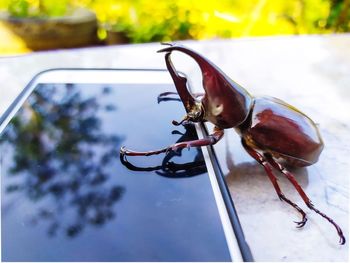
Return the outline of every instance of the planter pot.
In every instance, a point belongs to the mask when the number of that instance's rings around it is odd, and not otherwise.
[[[107,30],[107,33],[106,44],[110,45],[119,44],[126,44],[130,43],[130,39],[125,32],[115,31],[111,30]]]
[[[95,44],[98,42],[97,37],[97,22],[96,15],[92,12],[85,9],[76,9],[72,15],[55,18],[14,18],[5,13],[1,15],[0,20],[6,26],[26,43],[27,47],[33,50],[43,50],[63,48],[70,48],[86,46]]]

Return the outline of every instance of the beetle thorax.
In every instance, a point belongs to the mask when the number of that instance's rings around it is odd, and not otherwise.
[[[243,94],[232,88],[228,86],[224,86],[226,87],[212,89],[208,89],[202,101],[203,106],[204,110],[204,118],[221,128],[230,128],[235,127],[242,123],[247,117],[249,113],[251,106],[251,97],[247,94]]]

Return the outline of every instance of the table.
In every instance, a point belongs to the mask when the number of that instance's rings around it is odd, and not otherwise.
[[[344,35],[252,38],[233,40],[183,41],[184,44],[203,54],[221,68],[224,72],[254,95],[263,94],[280,98],[297,107],[317,122],[325,143],[325,148],[318,163],[310,167],[293,171],[297,179],[318,208],[333,218],[342,227],[348,242],[349,234],[350,112],[350,35]],[[299,220],[298,214],[289,206],[279,200],[262,167],[251,159],[244,151],[237,134],[231,129],[225,131],[225,137],[214,147],[219,159],[246,237],[256,261],[349,261],[349,243],[344,246],[338,245],[338,237],[333,227],[318,215],[307,209],[293,187],[282,175],[278,175],[279,183],[286,196],[293,200],[307,212],[309,220],[303,229],[296,229],[293,221]],[[2,114],[23,88],[37,72],[50,68],[64,67],[111,68],[165,68],[163,55],[155,53],[160,47],[158,43],[102,47],[34,53],[25,56],[5,57],[0,59],[0,114]],[[194,86],[200,86],[200,75],[196,65],[190,58],[178,55],[174,60],[175,65],[190,77]]]

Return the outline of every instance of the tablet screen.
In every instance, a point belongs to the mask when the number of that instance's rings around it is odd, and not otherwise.
[[[173,90],[173,85],[157,84],[110,84],[106,85],[92,84],[38,84],[0,135],[2,192],[1,217],[1,249],[3,261],[232,261],[201,150],[196,148],[146,157],[129,157],[125,160],[120,160],[119,151],[121,145],[133,150],[144,151],[163,148],[178,141],[197,139],[195,129],[191,126],[172,126],[171,121],[180,119],[186,114],[180,101],[157,101],[158,93]]]

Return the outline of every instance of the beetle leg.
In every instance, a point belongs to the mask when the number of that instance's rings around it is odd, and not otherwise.
[[[340,238],[339,242],[341,245],[345,244],[345,238],[341,229],[334,221],[334,220],[329,217],[325,214],[316,208],[314,206],[311,201],[302,188],[296,180],[292,173],[290,172],[284,167],[273,159],[273,158],[269,153],[266,157],[269,163],[287,177],[287,178],[293,185],[305,203],[308,207],[309,208],[317,213],[327,220],[335,227]]]
[[[121,147],[120,152],[121,156],[143,156],[156,155],[162,153],[167,153],[170,151],[176,151],[180,149],[194,147],[198,147],[210,145],[214,145],[216,143],[223,137],[224,132],[225,131],[217,127],[214,127],[214,129],[213,133],[206,137],[206,138],[195,140],[176,143],[168,147],[159,150],[143,152],[132,151],[125,148],[126,147]]]
[[[178,126],[184,124],[184,125],[190,121],[190,117],[187,115],[179,122],[178,122],[174,120],[173,119],[172,123],[174,126]]]
[[[178,93],[176,92],[164,92],[160,94],[159,94],[157,98],[157,100],[158,104],[163,101],[180,101],[182,100],[178,97],[169,97],[169,95],[173,95],[178,96]]]
[[[304,226],[307,221],[306,213],[296,204],[287,198],[285,196],[282,192],[278,184],[276,176],[273,173],[271,165],[267,162],[263,155],[262,155],[254,149],[247,144],[243,138],[242,140],[242,144],[245,149],[248,153],[251,156],[260,164],[263,166],[268,176],[274,187],[277,194],[281,201],[283,200],[284,201],[293,207],[301,214],[302,218],[302,220],[298,222],[293,221],[297,224],[297,228],[300,228]]]
[[[120,148],[120,153],[121,157],[128,156],[146,156],[155,155],[166,152],[168,148],[164,148],[159,150],[147,151],[143,152],[133,151],[125,148],[125,146],[124,146]]]
[[[178,95],[178,93],[177,92],[169,91],[168,92],[164,92],[159,94],[158,97],[158,98],[171,95]]]
[[[160,94],[159,94],[157,98],[157,100],[158,104],[163,101],[181,101],[180,97],[169,97],[169,95],[172,95],[179,96],[177,92],[164,92]],[[205,95],[204,93],[191,93],[191,94],[195,99],[199,99]]]
[[[167,151],[171,151],[169,150],[175,151],[179,149],[194,147],[198,147],[212,145],[216,144],[223,136],[224,134],[224,130],[217,127],[214,127],[214,129],[213,133],[202,139],[195,140],[182,142],[177,143],[172,145],[167,148]]]
[[[170,91],[166,92],[164,92],[159,94],[157,98],[158,98],[158,101],[164,99],[163,97],[166,97],[170,95],[174,95],[178,96],[180,95],[176,92]],[[204,96],[206,94],[204,93],[191,93],[191,95],[195,98],[199,98]]]
[[[184,125],[182,126],[186,125],[193,124],[196,122],[200,122],[199,121],[203,122],[207,122],[207,120],[203,119],[199,119],[199,120],[188,115],[187,115],[179,122],[175,120],[172,121],[172,124],[175,126]]]

